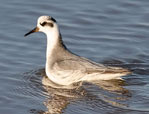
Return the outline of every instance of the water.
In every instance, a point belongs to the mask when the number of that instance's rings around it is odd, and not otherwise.
[[[119,113],[124,114],[148,114],[149,112],[149,44],[148,36],[149,38],[149,6],[149,1],[145,0],[127,0],[123,1],[117,0],[96,0],[92,1],[88,0],[78,1],[80,0],[70,1],[46,0],[42,1],[38,0],[34,1],[26,0],[19,0],[7,1],[1,0],[0,9],[0,13],[1,17],[0,22],[0,95],[0,113],[5,114],[39,114],[50,113],[79,114],[115,114]],[[23,37],[24,34],[35,27],[37,18],[42,15],[49,15],[55,17],[59,24],[64,42],[71,51],[77,54],[88,58],[97,62],[114,66],[121,66],[125,68],[128,68],[133,71],[132,75],[124,77],[124,81],[99,81],[92,84],[88,83],[84,83],[74,90],[60,89],[45,86],[41,83],[44,78],[45,53],[46,47],[46,36],[41,33],[33,34],[26,38]]]

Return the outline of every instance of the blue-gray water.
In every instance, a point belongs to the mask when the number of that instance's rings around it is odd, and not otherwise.
[[[38,0],[34,1],[28,0],[14,0],[10,1],[6,0],[1,0],[0,7],[0,84],[0,114],[45,114],[51,113],[78,114],[149,114],[149,35],[149,1],[147,0],[83,0],[67,1],[69,0],[43,0],[45,1]],[[129,69],[133,71],[134,74],[124,77],[125,81],[114,81],[98,82],[95,84],[84,83],[81,87],[75,90],[70,90],[56,89],[44,86],[41,81],[43,77],[44,73],[46,42],[46,36],[41,33],[33,34],[26,38],[24,38],[24,34],[36,26],[37,18],[42,15],[49,15],[54,17],[58,21],[65,44],[71,51],[77,54],[88,58],[97,62],[114,66],[121,66]]]

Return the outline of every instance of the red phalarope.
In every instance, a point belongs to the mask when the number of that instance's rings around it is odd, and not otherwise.
[[[123,68],[117,67],[106,66],[98,63],[96,63],[83,57],[78,56],[70,52],[63,43],[61,34],[60,33],[58,25],[55,19],[49,16],[42,16],[38,18],[37,25],[34,29],[26,34],[24,35],[26,36],[32,33],[37,32],[42,32],[46,34],[47,36],[47,45],[46,60],[46,64],[45,68],[46,74],[50,80],[57,84],[62,85],[69,85],[76,82],[83,81],[87,81],[89,82],[97,80],[105,80],[118,79],[122,76],[127,75],[131,73],[129,70]]]

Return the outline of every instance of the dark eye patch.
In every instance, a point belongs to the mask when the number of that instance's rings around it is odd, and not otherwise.
[[[42,26],[45,26],[47,23],[48,22],[44,22],[39,24]]]
[[[48,22],[44,22],[39,24],[42,26],[46,26],[44,25],[49,26],[53,27],[54,26],[53,23]]]
[[[52,27],[54,26],[53,23],[48,23],[46,24]]]

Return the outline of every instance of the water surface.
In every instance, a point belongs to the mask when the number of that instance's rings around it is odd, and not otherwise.
[[[0,90],[0,113],[7,114],[17,114],[21,112],[21,114],[63,113],[66,114],[114,114],[118,113],[125,114],[149,114],[149,44],[149,16],[149,1],[145,0],[127,0],[123,1],[117,0],[96,0],[92,1],[88,0],[78,1],[80,0],[70,1],[46,0],[42,1],[38,0],[34,1],[26,0],[19,0],[7,1],[1,0],[0,9],[1,20],[0,21]],[[77,89],[57,89],[43,85],[42,82],[45,77],[44,69],[45,63],[46,36],[41,33],[33,34],[26,38],[23,37],[24,34],[36,26],[36,19],[42,15],[50,15],[57,19],[60,27],[64,42],[71,51],[81,56],[83,56],[97,62],[113,66],[120,66],[132,70],[134,74],[124,77],[124,81],[118,81],[114,80],[110,81],[102,81],[94,82],[94,84],[86,83],[79,84]]]

